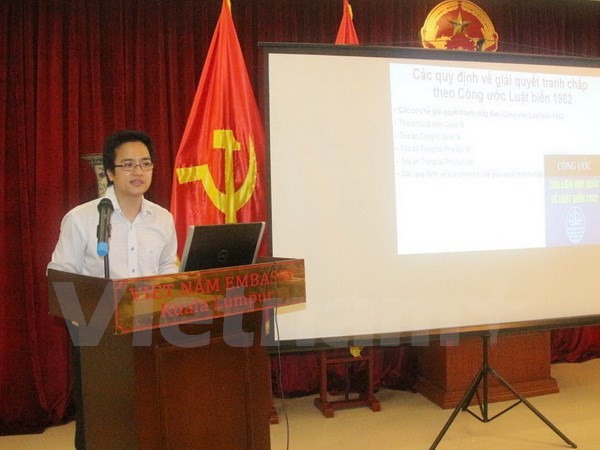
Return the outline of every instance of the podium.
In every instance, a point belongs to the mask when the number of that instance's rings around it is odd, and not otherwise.
[[[80,343],[80,351],[83,409],[87,450],[112,449],[270,449],[271,386],[267,348],[270,337],[272,308],[305,302],[304,260],[277,258],[247,266],[119,280],[90,277],[48,269],[50,313],[67,321],[71,330],[77,330]]]

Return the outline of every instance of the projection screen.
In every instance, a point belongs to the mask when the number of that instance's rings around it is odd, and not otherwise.
[[[269,145],[272,255],[305,259],[307,304],[278,312],[279,340],[291,341],[466,329],[473,327],[594,317],[600,315],[600,126],[596,109],[600,103],[600,68],[597,60],[452,51],[364,47],[263,44],[266,58],[266,120]]]

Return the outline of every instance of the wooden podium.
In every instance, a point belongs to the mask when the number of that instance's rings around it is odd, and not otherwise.
[[[86,445],[87,450],[112,449],[270,449],[271,385],[267,350],[270,309],[305,302],[304,260],[275,259],[248,266],[120,280],[96,278],[52,270],[48,271],[50,313],[71,322],[78,322]]]

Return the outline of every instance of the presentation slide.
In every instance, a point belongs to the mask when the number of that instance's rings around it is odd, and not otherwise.
[[[269,144],[272,245],[274,256],[305,259],[307,304],[278,313],[279,340],[309,343],[313,340],[365,338],[402,333],[423,334],[513,324],[591,317],[600,314],[600,133],[594,106],[600,104],[600,72],[597,61],[411,49],[268,44],[265,48],[268,80],[266,113]]]
[[[593,218],[592,223],[598,223],[599,172],[592,169],[600,166],[597,158],[600,129],[595,123],[594,105],[600,104],[600,78],[576,74],[500,69],[478,69],[421,63],[390,63],[391,104],[394,135],[394,153],[399,254],[532,248],[556,245],[596,244],[600,242],[600,229],[585,228],[586,217]]]

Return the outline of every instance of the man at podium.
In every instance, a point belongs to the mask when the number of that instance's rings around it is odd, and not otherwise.
[[[151,185],[155,158],[154,146],[148,135],[137,131],[119,131],[109,136],[104,143],[103,154],[103,166],[109,183],[105,196],[77,206],[66,214],[62,221],[59,239],[48,267],[54,269],[86,275],[119,279],[177,272],[177,241],[173,218],[169,211],[145,199],[144,195]],[[98,233],[101,199],[105,203],[108,199],[114,210],[110,218],[110,253],[110,274],[104,273],[104,257],[98,255]]]
[[[59,239],[47,268],[84,275],[117,279],[173,273],[178,272],[177,257],[177,240],[173,217],[168,210],[143,198],[151,184],[155,159],[155,150],[149,135],[138,131],[123,130],[106,137],[103,149],[103,166],[109,183],[105,196],[80,205],[69,211],[62,220]],[[77,332],[70,328],[73,339],[73,354],[72,361],[74,385],[73,395],[77,408],[75,446],[78,450],[85,449],[83,418],[81,411],[81,385],[78,348],[76,340]]]

